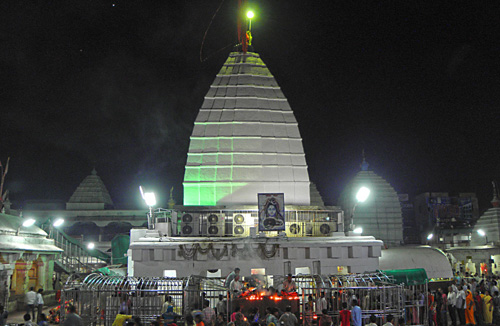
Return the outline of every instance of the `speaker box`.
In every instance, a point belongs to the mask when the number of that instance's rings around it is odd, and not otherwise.
[[[248,237],[250,233],[251,219],[251,214],[247,213],[234,213],[233,216],[233,227],[232,229],[234,238],[235,237]]]
[[[213,213],[209,213],[204,219],[203,223],[202,234],[205,236],[213,237],[224,236],[225,234],[225,218],[224,214]]]
[[[183,236],[200,236],[199,221],[199,217],[200,217],[199,213],[198,213],[186,212],[188,213],[183,213],[181,217],[181,222],[180,235]]]
[[[316,237],[327,236],[331,236],[332,233],[337,231],[337,223],[335,222],[324,221],[322,222],[313,222],[312,229],[312,236]]]

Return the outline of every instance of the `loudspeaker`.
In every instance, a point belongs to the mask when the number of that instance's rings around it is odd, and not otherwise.
[[[233,236],[238,237],[248,237],[249,235],[249,231],[251,224],[251,214],[247,213],[234,213],[233,216]]]
[[[198,236],[200,235],[199,224],[199,214],[190,212],[188,213],[183,213],[181,219],[181,224],[180,235],[183,236]]]
[[[225,225],[224,214],[210,213],[204,219],[203,223],[202,234],[205,236],[210,236],[208,237],[217,236],[224,236],[225,232]]]
[[[335,222],[324,221],[322,222],[313,222],[312,229],[312,236],[316,237],[325,236],[330,236],[332,233],[337,231],[337,223]]]
[[[306,232],[306,227],[304,222],[287,222],[285,232],[286,230],[286,236],[289,237],[301,237],[305,236]]]

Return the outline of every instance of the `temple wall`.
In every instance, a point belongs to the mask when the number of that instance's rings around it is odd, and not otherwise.
[[[133,242],[130,247],[131,259],[133,263],[133,275],[150,276],[163,276],[164,270],[176,270],[178,277],[194,274],[206,276],[208,270],[221,270],[221,275],[226,275],[236,267],[241,269],[243,275],[249,275],[251,270],[257,268],[265,268],[265,273],[269,275],[281,275],[289,273],[295,273],[296,268],[309,268],[310,273],[333,274],[343,270],[354,273],[377,270],[379,257],[381,256],[382,241],[376,240],[372,237],[339,237],[335,238],[311,238],[307,240],[269,239],[246,239],[242,241],[227,241],[209,242],[190,238],[190,242],[157,242],[153,240]]]

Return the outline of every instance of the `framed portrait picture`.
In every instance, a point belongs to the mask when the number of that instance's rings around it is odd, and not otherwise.
[[[258,196],[259,220],[259,231],[285,231],[285,212],[284,197],[284,193],[275,193],[271,194],[263,193],[259,193]]]

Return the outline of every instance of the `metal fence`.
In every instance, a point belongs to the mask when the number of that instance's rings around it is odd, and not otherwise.
[[[169,295],[174,305],[174,312],[181,314],[184,306],[184,287],[187,279],[179,278],[146,278],[123,277],[104,276],[100,274],[90,274],[82,281],[68,281],[61,294],[61,302],[75,306],[85,325],[101,325],[110,326],[119,312],[121,302],[125,301],[130,308],[128,314],[139,317],[144,324],[154,320],[160,315],[163,304]],[[66,318],[66,309],[60,308],[61,320]]]
[[[352,309],[353,300],[356,299],[362,311],[362,318],[367,325],[370,315],[375,315],[379,321],[385,321],[386,317],[390,314],[397,318],[404,315],[403,286],[399,285],[393,284],[391,278],[381,273],[374,273],[372,274],[332,275],[328,276],[314,275],[299,275],[294,278],[302,297],[300,313],[303,325],[312,325],[316,319],[322,315],[321,307],[326,307],[327,314],[331,316],[335,324],[339,323],[339,313],[342,309],[343,302],[347,305],[347,309]]]
[[[100,274],[91,274],[82,281],[69,280],[62,292],[62,302],[75,305],[85,325],[96,325],[111,326],[124,300],[130,305],[129,314],[140,317],[144,325],[154,320],[160,315],[163,304],[169,295],[172,299],[175,313],[181,316],[189,315],[194,311],[203,309],[203,304],[208,301],[211,308],[217,307],[220,294],[225,303],[228,318],[233,309],[227,290],[224,286],[224,279],[193,276],[186,278],[141,278],[104,276]],[[394,283],[394,279],[382,273],[371,274],[325,275],[298,275],[293,277],[298,289],[299,299],[294,309],[302,324],[310,326],[316,323],[317,319],[322,313],[319,308],[325,301],[328,315],[332,316],[335,323],[339,323],[339,314],[343,303],[347,304],[348,309],[352,309],[352,302],[355,298],[361,307],[363,320],[366,325],[371,314],[376,315],[378,324],[384,324],[389,313],[397,319],[404,316],[406,325],[428,325],[427,297],[419,295],[426,293],[427,285],[405,286]],[[274,275],[274,285],[282,283],[283,277]],[[66,312],[64,308],[60,310],[62,322],[65,318]],[[237,305],[245,304],[240,297]]]

